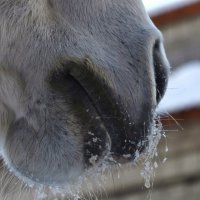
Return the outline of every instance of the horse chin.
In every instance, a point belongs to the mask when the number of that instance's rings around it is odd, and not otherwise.
[[[5,146],[5,150],[3,154],[3,158],[9,171],[21,180],[28,185],[39,185],[55,187],[63,187],[67,184],[72,184],[78,181],[80,177],[84,176],[85,172],[101,165],[110,152],[111,144],[111,140],[107,130],[99,114],[98,114],[93,102],[91,102],[83,90],[72,80],[68,79],[68,88],[72,97],[67,106],[74,114],[67,123],[67,130],[62,129],[62,123],[54,125],[52,121],[47,120],[45,128],[40,127],[40,132],[35,130],[34,126],[25,117],[14,121],[8,130]],[[53,133],[51,130],[55,130],[55,126],[57,131]],[[63,115],[57,118],[64,118]],[[56,125],[60,125],[59,129]],[[75,91],[75,95],[72,91]]]
[[[81,177],[87,176],[87,172],[98,168],[98,171],[101,171],[100,167],[107,163],[108,164],[125,163],[134,162],[135,154],[132,153],[132,148],[130,153],[124,148],[120,146],[118,150],[119,154],[112,152],[112,137],[113,131],[106,127],[106,119],[99,115],[95,107],[95,103],[90,101],[83,91],[78,89],[77,85],[73,82],[73,88],[76,88],[75,92],[80,91],[74,97],[73,101],[77,106],[70,104],[73,113],[79,113],[77,120],[80,128],[78,133],[83,136],[81,140],[74,145],[82,147],[78,150],[81,154],[71,152],[73,159],[71,163],[65,164],[70,160],[62,161],[57,149],[55,156],[48,154],[44,155],[43,151],[48,152],[48,149],[44,149],[43,147],[47,147],[47,143],[42,145],[34,144],[35,148],[31,149],[31,143],[29,146],[29,150],[23,148],[26,146],[21,143],[18,146],[13,144],[19,144],[19,141],[28,140],[24,144],[29,144],[28,139],[33,141],[33,138],[25,139],[20,127],[22,127],[32,136],[32,132],[28,125],[26,120],[22,119],[13,125],[11,130],[9,128],[9,141],[7,141],[7,151],[5,151],[3,157],[7,167],[12,174],[13,174],[26,184],[32,186],[43,186],[63,188],[67,185],[72,185],[77,183]],[[55,143],[51,144],[49,139],[48,148],[51,149],[51,154],[53,148],[59,147],[69,149],[69,146],[59,144],[59,140]],[[146,134],[150,134],[150,127],[152,123],[148,125],[135,127],[135,131],[146,129]],[[144,150],[142,146],[146,146],[147,140],[145,144],[139,144],[137,140],[133,145],[135,150],[135,144],[141,145],[138,148],[140,152]],[[74,124],[68,123],[68,127],[71,133],[75,134]],[[35,152],[36,156],[35,158],[31,157],[27,152]],[[146,140],[141,136],[140,141]],[[41,157],[37,156],[37,152],[39,152]],[[77,99],[80,105],[78,105],[76,101]],[[65,166],[60,168],[56,166]],[[145,134],[136,132],[141,135]],[[24,149],[24,153],[20,151]],[[42,162],[46,158],[46,162]],[[70,152],[67,156],[70,157]],[[55,157],[59,158],[56,161]],[[22,157],[18,156],[20,153]]]

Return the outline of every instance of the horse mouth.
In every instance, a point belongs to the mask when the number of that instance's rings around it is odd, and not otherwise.
[[[108,86],[107,80],[103,79],[91,69],[91,63],[88,64],[89,60],[79,61],[70,60],[64,63],[62,70],[60,69],[56,72],[54,72],[50,82],[53,86],[55,90],[59,90],[59,88],[63,88],[63,82],[66,82],[67,88],[63,89],[62,93],[70,93],[71,103],[71,107],[73,107],[73,111],[81,124],[81,132],[84,138],[84,157],[86,165],[89,166],[96,164],[100,160],[101,160],[109,153],[117,162],[126,163],[134,160],[136,151],[142,152],[148,144],[147,137],[150,133],[151,127],[153,120],[153,110],[152,105],[144,103],[142,108],[138,108],[141,115],[136,117],[139,114],[133,112],[137,109],[135,107],[131,110],[134,99],[131,99],[125,102],[121,95],[127,96],[123,91],[123,86],[121,91],[113,89],[113,87]],[[122,93],[116,95],[116,91]]]

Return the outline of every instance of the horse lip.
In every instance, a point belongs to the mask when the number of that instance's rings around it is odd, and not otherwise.
[[[131,107],[133,103],[132,100],[124,101],[121,97],[128,95],[123,91],[124,87],[120,87],[118,92],[114,87],[109,86],[109,81],[102,75],[108,75],[104,72],[100,71],[96,72],[96,68],[90,60],[87,59],[83,61],[71,61],[65,62],[64,67],[65,65],[69,73],[81,86],[84,91],[85,91],[96,110],[104,125],[111,139],[111,152],[113,155],[117,155],[117,157],[123,157],[123,155],[131,155],[133,158],[138,147],[142,152],[146,144],[142,144],[139,148],[138,145],[141,140],[147,140],[146,136],[148,131],[149,125],[145,127],[144,120],[147,124],[151,122],[153,118],[151,105],[146,106],[141,109],[146,113],[142,113],[142,117],[145,117],[138,120],[141,122],[135,122],[134,119],[133,111],[131,111]]]

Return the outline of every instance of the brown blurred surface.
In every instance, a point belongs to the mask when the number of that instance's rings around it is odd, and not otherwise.
[[[165,12],[157,14],[152,16],[152,19],[156,26],[160,27],[168,26],[169,24],[178,23],[181,21],[188,20],[188,18],[194,17],[200,15],[200,1],[198,2],[194,2],[186,6],[182,6],[174,9],[170,9]]]

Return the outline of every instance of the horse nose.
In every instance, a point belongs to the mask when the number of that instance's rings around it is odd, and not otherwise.
[[[157,39],[153,47],[153,61],[155,77],[156,87],[156,99],[158,104],[164,95],[166,88],[168,80],[169,74],[169,70],[170,66],[168,61],[166,55],[164,48],[163,41],[162,43],[161,39]]]

